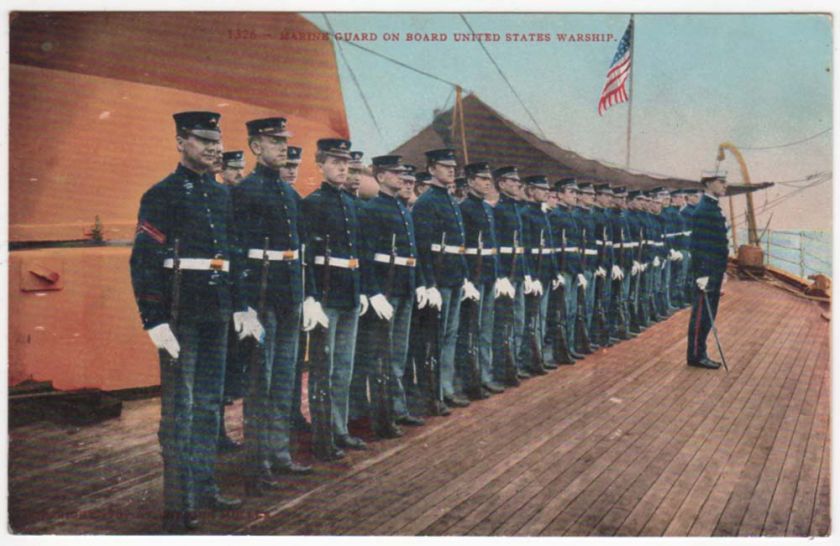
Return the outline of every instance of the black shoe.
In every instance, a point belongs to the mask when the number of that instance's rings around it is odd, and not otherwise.
[[[345,436],[336,436],[336,443],[338,447],[358,450],[367,450],[368,448],[364,441],[354,436],[347,435]]]
[[[466,407],[470,405],[470,401],[463,397],[462,397],[457,394],[453,394],[452,396],[448,396],[444,397],[444,402],[447,406],[456,407]]]
[[[386,426],[382,427],[374,425],[373,430],[377,437],[384,439],[391,439],[401,437],[404,435],[404,431],[395,423],[390,423]]]
[[[310,474],[314,471],[311,466],[302,464],[292,461],[291,462],[275,463],[271,464],[271,470],[273,474],[282,475],[303,475]]]
[[[514,376],[514,377],[506,379],[505,378],[504,385],[507,387],[518,387],[521,383],[520,379],[516,376]]]
[[[560,366],[556,363],[551,362],[547,362],[545,363],[544,364],[544,368],[548,370],[554,370],[558,368]]]
[[[444,403],[445,402],[438,400],[433,401],[432,415],[437,416],[447,416],[451,414],[451,408]]]
[[[397,424],[411,426],[421,426],[425,425],[425,421],[421,418],[408,414],[398,417],[396,420]]]
[[[162,521],[162,531],[169,534],[179,534],[185,531],[196,530],[199,526],[199,521],[195,513],[190,511],[164,511]]]
[[[217,449],[219,453],[227,453],[239,450],[242,446],[242,443],[236,441],[231,438],[225,434],[222,434],[219,438]]]
[[[520,379],[529,379],[533,376],[525,370],[521,370],[517,372],[517,378]]]
[[[312,429],[310,423],[301,415],[292,419],[292,430],[297,432],[310,433]]]
[[[579,360],[586,358],[583,354],[570,350],[569,353],[574,359]]]
[[[569,359],[556,359],[554,363],[555,366],[564,365],[571,365],[575,364],[577,360],[573,357]]]
[[[218,493],[216,493],[204,497],[199,500],[199,508],[208,509],[218,511],[226,511],[239,509],[242,505],[242,500],[237,498],[230,497],[226,497]]]
[[[504,392],[505,388],[500,384],[494,381],[481,385],[486,389],[486,390],[493,394],[498,394]]]
[[[491,393],[480,386],[477,391],[470,391],[466,398],[473,401],[486,399],[490,397]]]
[[[252,478],[247,479],[244,483],[244,491],[246,496],[251,497],[261,497],[266,495],[281,488],[281,484],[269,476],[262,476],[264,477]]]
[[[316,458],[321,461],[326,462],[331,462],[339,460],[344,458],[346,454],[343,450],[333,446],[328,452],[323,454],[315,453]]]
[[[536,368],[530,367],[532,368],[528,368],[528,373],[532,375],[532,376],[541,375],[545,375],[549,372],[544,368],[542,367]]]
[[[697,367],[709,369],[717,369],[721,367],[721,364],[711,360],[707,358],[702,359],[697,361],[687,361],[689,366]]]

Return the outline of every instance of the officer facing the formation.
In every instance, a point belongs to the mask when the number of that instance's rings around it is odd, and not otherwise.
[[[691,276],[694,283],[691,314],[689,323],[687,365],[711,369],[716,369],[720,367],[719,363],[708,358],[706,350],[706,340],[717,312],[721,288],[727,264],[728,251],[726,222],[720,207],[719,198],[726,194],[726,177],[718,174],[701,177],[705,192],[694,212],[690,248],[692,259],[692,271]]]
[[[280,486],[272,477],[279,473],[308,473],[310,468],[293,462],[290,452],[291,408],[301,319],[303,295],[298,202],[293,189],[280,177],[280,170],[286,163],[287,138],[291,135],[282,116],[249,121],[246,125],[250,150],[255,155],[257,163],[253,171],[233,189],[234,216],[240,243],[246,255],[240,274],[245,287],[242,297],[250,312],[258,315],[267,332],[260,353],[252,356],[250,363],[248,392],[245,404],[246,465],[244,470],[247,494],[257,496]],[[311,315],[303,317],[305,327],[310,328],[314,319]]]
[[[526,334],[534,337],[534,342],[524,342],[522,359],[528,372],[532,374],[545,374],[546,363],[542,357],[550,290],[554,286],[559,285],[553,254],[554,246],[550,225],[545,204],[548,200],[549,184],[547,177],[542,174],[525,177],[526,192],[529,202],[523,213],[523,240],[529,270],[534,276],[532,283],[524,287],[525,295],[531,295],[536,304],[526,305]],[[549,368],[555,367],[552,363]]]
[[[297,146],[287,146],[286,157],[286,161],[279,169],[281,179],[297,191],[295,186],[298,176],[299,167],[301,160],[302,148]]]
[[[177,148],[182,157],[175,171],[147,191],[141,200],[136,233],[130,261],[132,283],[143,326],[160,352],[161,402],[161,422],[159,432],[163,458],[164,507],[163,526],[165,531],[176,532],[197,528],[196,508],[233,509],[241,505],[241,500],[220,496],[214,475],[225,365],[228,321],[232,311],[239,308],[238,289],[230,273],[236,250],[227,228],[232,224],[229,193],[213,181],[211,172],[221,149],[220,115],[212,112],[183,112],[174,115]],[[234,318],[238,331],[258,337],[262,334],[260,324],[252,314],[236,311]]]
[[[500,293],[495,302],[493,344],[493,376],[498,384],[504,376],[506,386],[515,386],[519,384],[519,379],[530,377],[524,369],[521,354],[525,324],[525,303],[523,287],[523,279],[530,287],[533,282],[525,259],[523,242],[524,232],[521,214],[517,205],[522,186],[517,168],[513,166],[505,166],[492,171],[499,198],[493,210],[499,260],[499,277],[507,280],[513,285],[512,308],[509,293]],[[508,377],[504,368],[505,348],[506,344],[510,349],[517,372],[516,377]]]
[[[413,211],[419,259],[424,285],[417,288],[418,307],[422,308],[427,304],[439,309],[441,317],[439,331],[440,348],[439,369],[439,389],[436,413],[447,414],[448,405],[462,407],[469,405],[469,400],[456,394],[454,382],[455,370],[455,352],[462,295],[477,301],[480,293],[469,279],[466,261],[464,255],[464,228],[460,208],[448,191],[454,186],[456,162],[454,149],[439,149],[426,152],[427,169],[431,177],[428,183],[429,189],[417,199]]]
[[[222,184],[228,187],[232,187],[239,183],[244,176],[245,162],[243,151],[230,151],[222,153],[222,169],[220,175],[222,180]]]
[[[314,299],[308,303],[321,307],[321,298],[328,296],[323,308],[327,320],[326,347],[317,348],[326,354],[331,403],[331,423],[336,446],[354,449],[366,449],[366,444],[360,439],[350,435],[348,429],[349,393],[352,376],[360,306],[359,233],[355,202],[343,188],[347,183],[350,154],[350,141],[328,137],[317,142],[316,163],[324,178],[320,188],[309,195],[301,202],[307,239],[306,246],[308,269],[315,284]],[[333,446],[326,446],[330,453],[320,455],[323,459],[341,458],[345,454]],[[310,399],[315,394],[310,372]],[[325,424],[316,422],[313,415],[313,429]]]
[[[478,290],[477,314],[472,317],[477,321],[478,336],[472,349],[478,351],[480,378],[479,392],[471,393],[476,399],[503,392],[504,387],[494,380],[492,355],[495,300],[498,296],[514,297],[514,288],[509,279],[505,277],[499,278],[496,234],[493,209],[485,200],[492,188],[493,180],[491,170],[486,162],[466,164],[464,171],[467,182],[467,194],[460,206],[462,216],[464,221],[466,254],[469,277]],[[463,356],[469,353],[471,348],[467,346],[470,330],[474,325],[469,324],[462,312],[458,347],[458,354]],[[463,385],[470,385],[469,363],[461,368],[461,380]]]
[[[390,345],[382,352],[381,329],[369,329],[361,332],[357,365],[368,365],[370,393],[375,397],[384,385],[384,400],[378,400],[373,409],[382,411],[376,404],[390,404],[391,408],[384,409],[388,413],[392,413],[397,424],[419,426],[424,424],[423,420],[410,414],[402,381],[406,366],[413,305],[417,283],[417,250],[413,220],[399,195],[405,191],[404,175],[408,171],[398,155],[378,156],[372,159],[374,177],[379,185],[379,194],[359,207],[359,225],[364,236],[360,253],[363,261],[362,276],[363,288],[373,312],[367,310],[372,319],[388,321]],[[376,430],[379,435],[399,435],[399,427],[389,429],[389,423],[377,423],[374,415],[374,425],[386,430]],[[381,371],[370,365],[378,358],[378,352],[387,356]]]

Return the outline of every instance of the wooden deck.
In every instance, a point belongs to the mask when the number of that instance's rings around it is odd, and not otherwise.
[[[730,281],[722,298],[718,325],[731,372],[708,371],[685,366],[687,309],[633,339],[457,412],[411,431],[402,439],[374,442],[369,452],[355,452],[341,464],[317,465],[317,474],[288,481],[288,489],[264,500],[249,499],[241,512],[202,517],[202,532],[299,535],[496,535],[702,536],[759,535],[826,536],[830,531],[830,327],[816,304],[759,283]],[[9,483],[10,524],[16,533],[63,533],[153,534],[160,528],[161,468],[156,434],[158,399],[128,402],[121,418],[82,429],[45,422],[10,430]],[[235,456],[224,457],[218,468],[224,492],[240,495]],[[235,437],[241,433],[239,404],[227,416]],[[300,458],[307,460],[306,446],[300,445]]]

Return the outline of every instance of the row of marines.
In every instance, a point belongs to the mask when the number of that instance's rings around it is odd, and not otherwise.
[[[367,202],[356,195],[361,158],[347,139],[319,139],[314,159],[324,183],[304,199],[292,187],[302,150],[287,143],[292,134],[282,116],[247,122],[248,145],[257,165],[244,177],[244,152],[222,152],[221,116],[213,112],[183,112],[174,115],[180,161],[174,172],[142,195],[131,261],[132,281],[143,325],[160,352],[162,403],[159,435],[164,465],[164,529],[172,533],[197,528],[197,509],[236,510],[242,500],[221,495],[214,474],[226,393],[225,371],[238,367],[244,371],[245,450],[243,472],[246,495],[260,496],[280,487],[277,475],[309,473],[312,468],[293,460],[289,445],[292,430],[310,427],[301,413],[303,359],[309,363],[308,387],[313,453],[324,462],[344,457],[344,449],[366,449],[365,442],[349,433],[350,420],[368,416],[378,437],[401,436],[400,425],[423,426],[419,413],[443,415],[557,367],[632,336],[690,303],[694,276],[689,274],[691,210],[700,192],[660,189],[645,191],[581,182],[570,176],[551,183],[545,175],[520,176],[516,167],[471,163],[463,167],[465,195],[459,203],[454,194],[457,164],[453,149],[428,150],[425,173],[392,155],[373,157],[371,169],[380,192]],[[493,207],[486,198],[496,192],[500,196]],[[228,185],[215,182],[217,172]]]

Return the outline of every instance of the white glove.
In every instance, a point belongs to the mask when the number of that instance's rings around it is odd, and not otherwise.
[[[680,251],[675,251],[675,255],[676,261],[682,261],[684,258],[684,256],[682,252]]]
[[[247,311],[241,312],[236,312],[233,314],[234,328],[237,333],[240,340],[250,336],[262,343],[264,339],[265,333],[264,329],[259,321],[256,311],[252,308],[248,307]]]
[[[329,326],[329,320],[324,312],[320,303],[310,296],[305,299],[303,303],[303,331],[310,331],[315,328],[316,325],[320,324],[326,328]]]
[[[557,290],[561,285],[565,287],[565,280],[562,274],[558,274],[556,278],[552,281],[552,290]]]
[[[600,277],[605,277],[606,275],[606,270],[602,267],[600,266],[596,269],[595,276]]]
[[[494,286],[494,297],[498,298],[503,295],[512,299],[515,297],[515,289],[507,277],[502,277],[497,280]]]
[[[698,287],[701,291],[705,291],[708,284],[709,278],[708,276],[697,278],[696,283]]]
[[[155,346],[160,350],[166,350],[173,359],[177,359],[180,352],[180,345],[171,329],[170,325],[167,323],[163,323],[148,330],[147,332]]]
[[[387,321],[390,321],[393,315],[393,307],[383,294],[377,294],[369,298],[370,305],[378,317]]]
[[[415,291],[418,309],[423,309],[429,302],[426,288],[422,286],[418,286]]]
[[[468,299],[475,301],[479,301],[480,297],[480,293],[473,284],[466,278],[463,285],[463,293],[461,301]]]
[[[544,202],[542,203],[541,204],[541,209],[543,213],[546,213],[550,211],[551,209],[548,203]]]
[[[669,255],[668,259],[671,261],[677,261],[678,258],[676,256],[677,253],[676,250],[672,249],[669,251]]]
[[[660,261],[658,256],[656,257],[654,257],[653,264],[654,267],[659,267],[660,265]]]
[[[534,283],[530,275],[526,275],[524,279],[524,292],[527,296],[528,295],[532,294],[534,291]]]
[[[538,279],[534,281],[533,282],[534,295],[542,296],[544,292],[544,290],[540,280]]]
[[[631,276],[635,276],[636,275],[643,270],[642,264],[634,259],[631,270]]]
[[[650,264],[646,263],[642,263],[641,266],[641,271],[646,271],[647,269]]]
[[[584,275],[582,274],[578,274],[577,277],[578,282],[578,286],[584,288],[585,290],[588,284]]]
[[[428,299],[428,305],[439,310],[442,308],[442,296],[439,291],[436,287],[427,288],[426,292]]]
[[[611,276],[612,280],[620,280],[624,278],[624,274],[621,268],[617,265],[613,265],[611,271]]]
[[[359,316],[363,316],[367,311],[369,306],[369,301],[367,296],[365,295],[360,295],[360,305]]]

